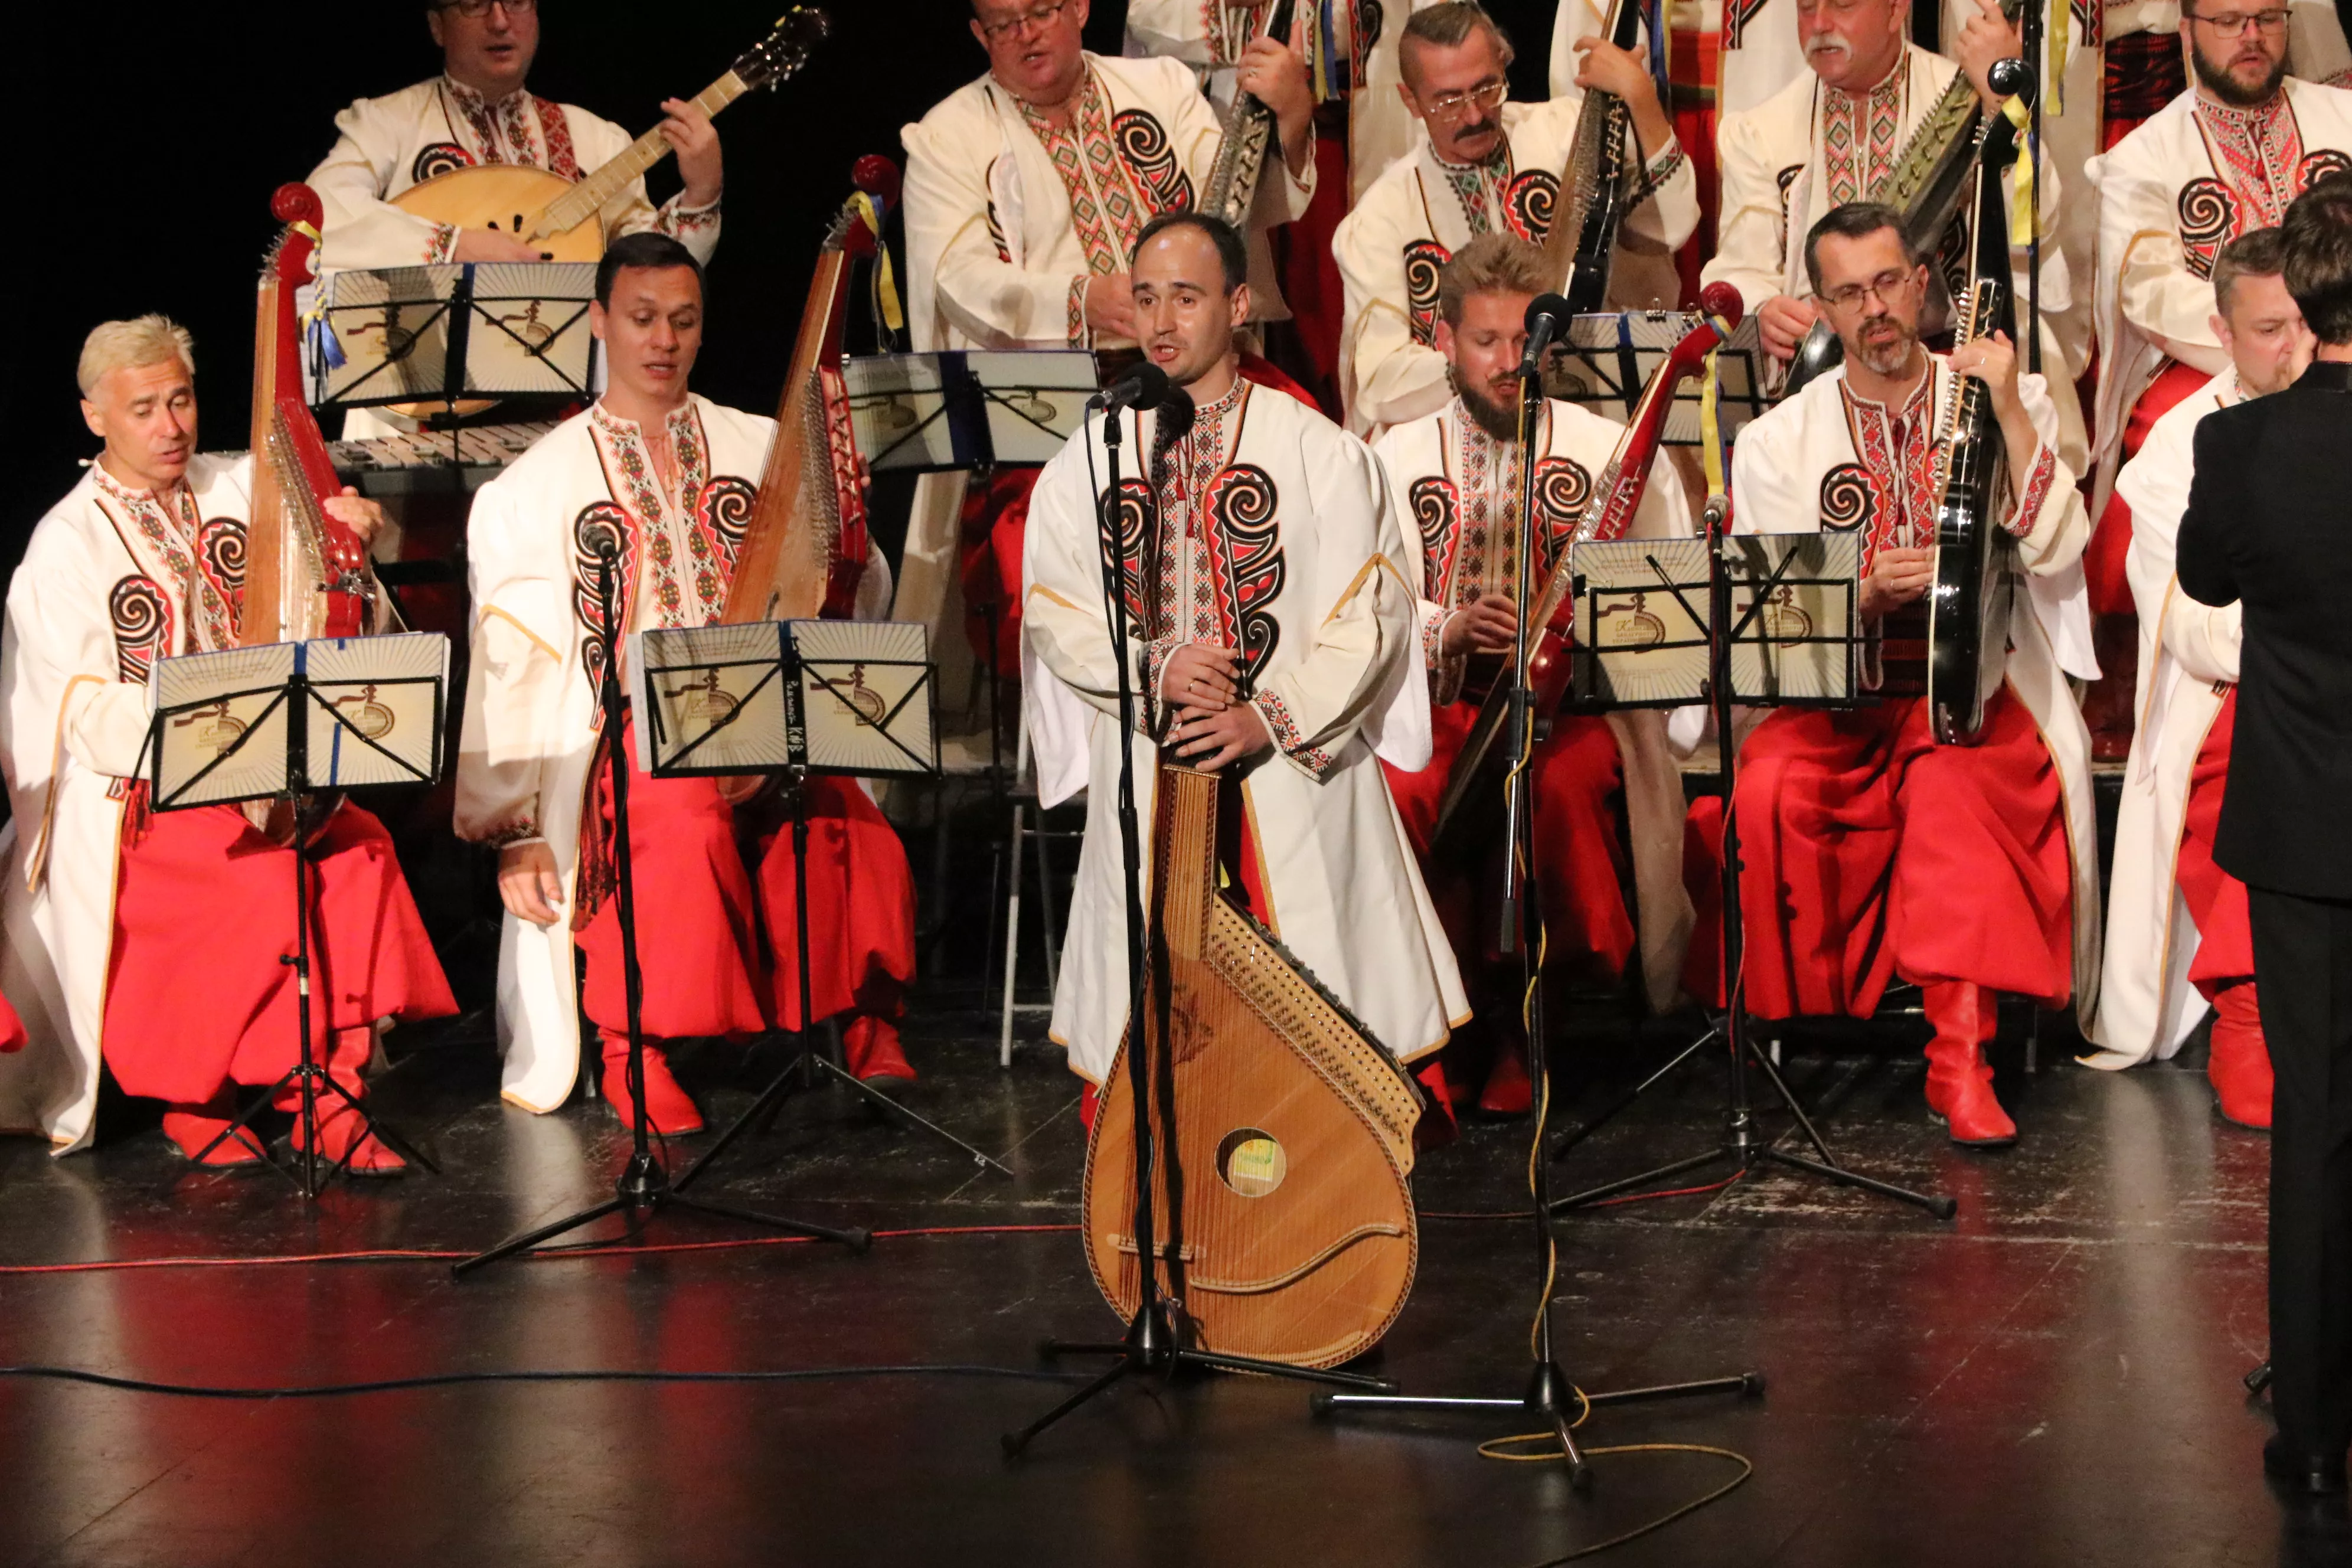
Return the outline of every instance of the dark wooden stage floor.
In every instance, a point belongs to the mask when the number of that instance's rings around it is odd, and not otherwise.
[[[1952,1225],[1864,1195],[1764,1174],[1714,1193],[1622,1206],[1561,1224],[1561,1352],[1572,1375],[1596,1389],[1759,1369],[1769,1393],[1598,1414],[1583,1433],[1593,1445],[1701,1442],[1750,1456],[1755,1478],[1726,1500],[1602,1561],[1630,1564],[2209,1564],[2336,1561],[2343,1516],[2291,1514],[2264,1490],[2256,1456],[2268,1422],[2237,1382],[2263,1352],[2263,1139],[2217,1123],[2200,1071],[2179,1065],[2106,1077],[2059,1059],[2002,1079],[2026,1139],[2011,1153],[1962,1156],[1924,1118],[1916,1057],[1831,1040],[1791,1051],[1791,1068],[1850,1162],[1960,1199]],[[1000,1457],[996,1436],[1057,1397],[1064,1384],[1004,1377],[913,1375],[754,1384],[490,1384],[345,1397],[229,1403],[6,1378],[0,1389],[0,1560],[11,1564],[602,1563],[1532,1564],[1637,1525],[1729,1478],[1724,1460],[1674,1454],[1602,1458],[1591,1495],[1571,1496],[1557,1467],[1488,1462],[1473,1447],[1516,1422],[1318,1422],[1296,1388],[1252,1379],[1123,1394],[1070,1420],[1017,1465]],[[309,1209],[277,1177],[194,1178],[151,1126],[60,1163],[23,1140],[0,1151],[0,1360],[216,1386],[336,1383],[466,1370],[794,1370],[950,1363],[1034,1372],[1039,1336],[1111,1329],[1071,1235],[1055,1230],[886,1237],[862,1258],[821,1245],[759,1246],[514,1264],[457,1285],[437,1260],[43,1273],[31,1267],[94,1259],[474,1247],[601,1196],[626,1146],[601,1105],[536,1118],[499,1106],[481,1045],[412,1039],[380,1099],[442,1158],[447,1174],[333,1193]],[[1036,1045],[998,1071],[992,1019],[934,993],[919,999],[909,1048],[926,1076],[908,1101],[1013,1165],[1010,1181],[825,1094],[795,1105],[721,1185],[730,1198],[886,1229],[1066,1225],[1081,1162],[1074,1080]],[[1526,1225],[1444,1215],[1512,1209],[1523,1196],[1524,1124],[1483,1127],[1423,1163],[1423,1258],[1417,1289],[1380,1363],[1413,1392],[1517,1392],[1534,1287]],[[1575,1185],[1706,1145],[1719,1099],[1710,1058],[1556,1169]],[[711,1047],[683,1069],[721,1112],[742,1104],[766,1064]],[[740,1231],[684,1216],[656,1230],[662,1243],[728,1240]]]

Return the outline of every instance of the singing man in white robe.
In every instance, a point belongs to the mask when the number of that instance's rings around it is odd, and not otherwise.
[[[2273,1074],[2257,1005],[2246,888],[2212,862],[2212,846],[2227,781],[2242,634],[2242,606],[2208,607],[2184,595],[2175,581],[2174,546],[2194,470],[2194,430],[2209,412],[2290,386],[2310,362],[2315,344],[2284,282],[2279,229],[2252,230],[2223,248],[2213,262],[2214,332],[2229,352],[2232,365],[2167,412],[2116,479],[2116,492],[2131,510],[2133,527],[2127,564],[2139,625],[2138,710],[2118,812],[2099,1012],[2089,1035],[2101,1050],[2083,1059],[2107,1070],[2171,1057],[2210,1005],[2214,1015],[2207,1071],[2221,1116],[2244,1127],[2270,1127]]]
[[[509,232],[437,223],[401,211],[391,201],[415,184],[459,169],[488,165],[532,166],[576,182],[628,148],[635,135],[583,109],[536,97],[524,85],[539,43],[538,0],[435,0],[426,5],[426,23],[445,58],[441,75],[385,97],[358,100],[336,116],[337,144],[307,178],[324,205],[320,264],[322,269],[380,268],[432,263],[535,261],[541,254]],[[708,115],[691,100],[664,101],[661,132],[676,150],[684,190],[656,210],[640,177],[600,215],[606,237],[653,230],[679,239],[707,263],[719,233],[722,163],[719,139]]]
[[[1309,407],[1239,377],[1233,337],[1248,318],[1244,245],[1232,227],[1202,216],[1168,215],[1147,228],[1132,262],[1138,325],[1150,357],[1193,400],[1190,428],[1162,432],[1166,416],[1130,416],[1119,510],[1136,527],[1125,590],[1135,622],[1124,648],[1109,641],[1094,483],[1106,464],[1097,416],[1045,468],[1034,497],[1024,576],[1027,721],[1037,746],[1041,798],[1055,802],[1087,785],[1088,816],[1051,1032],[1079,1075],[1097,1087],[1111,1066],[1125,1028],[1128,1000],[1126,910],[1115,802],[1122,743],[1132,748],[1138,808],[1148,834],[1160,748],[1197,767],[1225,769],[1238,781],[1242,842],[1224,845],[1236,895],[1394,1056],[1408,1063],[1438,1049],[1467,1014],[1456,969],[1381,776],[1380,757],[1409,768],[1425,764],[1431,744],[1414,596],[1383,473],[1370,452]],[[1134,685],[1141,733],[1120,732],[1117,687],[1122,663]]]
[[[1626,155],[1632,191],[1611,271],[1610,302],[1619,308],[1672,308],[1681,291],[1672,253],[1688,238],[1699,221],[1696,183],[1643,60],[1596,37],[1573,90],[1537,105],[1507,101],[1512,44],[1493,19],[1470,0],[1450,0],[1412,15],[1400,41],[1403,99],[1428,135],[1368,188],[1334,237],[1347,299],[1339,377],[1350,429],[1370,438],[1393,426],[1435,413],[1452,399],[1445,359],[1433,346],[1438,271],[1454,253],[1480,234],[1507,232],[1540,245],[1546,239],[1588,86],[1616,93],[1632,110],[1633,135]]]

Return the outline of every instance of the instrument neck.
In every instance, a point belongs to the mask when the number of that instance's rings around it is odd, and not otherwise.
[[[537,238],[564,233],[596,215],[631,183],[643,175],[670,153],[672,146],[657,127],[644,133],[621,153],[591,173],[546,209],[530,227],[529,237]],[[715,116],[751,89],[732,69],[698,93],[692,100],[707,116]]]

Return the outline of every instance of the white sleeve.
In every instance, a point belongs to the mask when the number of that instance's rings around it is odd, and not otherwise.
[[[561,651],[571,639],[571,567],[545,519],[532,517],[526,495],[507,479],[488,485],[477,495],[467,524],[469,582],[475,615],[456,784],[454,825],[459,838],[500,846],[541,836],[546,817],[541,790],[551,761],[557,753],[566,660]]]
[[[408,215],[383,198],[396,174],[404,145],[395,119],[378,100],[362,100],[336,115],[337,142],[328,155],[308,176],[307,182],[320,195],[323,210],[320,264],[324,269],[376,268],[448,262],[457,238],[457,226]]]

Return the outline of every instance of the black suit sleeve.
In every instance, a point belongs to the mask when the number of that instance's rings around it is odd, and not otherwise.
[[[2210,416],[2200,422],[2194,434],[2194,468],[2188,503],[2179,531],[2176,550],[2176,571],[2180,588],[2192,599],[2210,605],[2224,607],[2241,597],[2234,563],[2230,557],[2230,515],[2244,499],[2231,456],[2244,433],[2230,428],[2234,422]]]

